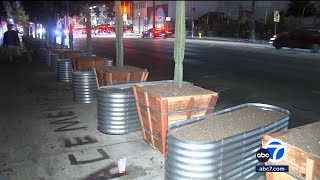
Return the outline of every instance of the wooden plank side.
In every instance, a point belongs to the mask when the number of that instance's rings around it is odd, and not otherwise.
[[[303,179],[320,179],[320,157],[316,156],[313,154],[308,153],[301,149],[293,145],[289,144],[286,143],[287,150],[287,154],[285,159],[278,163],[274,163],[277,165],[288,165],[289,167],[289,172],[295,176],[300,178]],[[290,132],[290,128],[289,130],[283,132],[279,132],[269,135],[267,135],[263,136],[262,142],[263,146],[268,141],[274,138],[279,138],[277,137],[283,136]],[[310,126],[307,125],[309,129]],[[312,131],[312,129],[309,130]]]

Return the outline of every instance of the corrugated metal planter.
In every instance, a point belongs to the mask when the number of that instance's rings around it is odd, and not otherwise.
[[[51,62],[50,64],[51,56],[51,51],[47,50],[49,51],[46,51],[45,57],[45,61],[48,67],[49,69],[51,64]]]
[[[76,71],[78,72],[73,72],[72,76],[73,86],[73,93],[74,101],[80,103],[90,103],[95,101],[97,96],[97,89],[96,78],[94,72],[95,71]]]
[[[255,173],[255,166],[259,164],[255,155],[257,151],[261,146],[261,139],[263,135],[286,130],[288,127],[289,112],[287,110],[277,107],[269,105],[253,103],[248,103],[210,114],[205,116],[174,124],[169,127],[168,136],[168,141],[165,171],[165,179],[169,180],[184,179],[224,179],[228,180],[249,179],[256,179],[263,175],[262,173]],[[245,108],[257,108],[258,111],[266,110],[270,113],[278,113],[277,118],[272,122],[259,127],[238,133],[237,128],[242,125],[244,117],[238,116],[232,120],[233,123],[229,127],[234,135],[211,141],[199,141],[181,140],[184,138],[178,138],[177,132],[181,132],[181,128],[195,128],[190,124],[197,125],[206,118],[223,116],[226,117],[232,113]],[[230,131],[230,129],[224,129],[223,127],[211,128],[213,126],[208,126],[210,130],[220,137],[219,135]],[[195,137],[189,130],[187,135],[193,138],[201,138],[209,136],[208,134],[200,134],[202,126],[196,128],[198,133]],[[263,122],[261,114],[258,113],[252,117],[255,121]],[[225,124],[230,121],[218,121]],[[274,116],[267,116],[270,118]]]
[[[56,72],[57,70],[57,64],[58,58],[58,54],[51,54],[50,57],[50,71],[52,72]]]
[[[133,84],[125,85],[106,86],[99,88],[98,93],[98,130],[105,133],[110,134],[124,134],[134,132],[140,130],[140,123],[137,111],[136,104],[132,88]]]
[[[132,87],[137,84],[153,84],[158,83],[173,82],[170,80],[158,81],[149,82],[133,83],[116,85],[108,86],[103,86],[98,89],[98,129],[102,132],[109,134],[124,134],[134,132],[140,130],[141,126],[139,118],[137,112],[136,103],[133,92]]]
[[[61,59],[57,61],[57,80],[60,82],[71,82],[72,80],[72,72],[71,61],[68,59]]]

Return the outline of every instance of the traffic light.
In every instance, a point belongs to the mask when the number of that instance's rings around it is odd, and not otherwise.
[[[127,14],[125,13],[127,13],[127,8],[125,6],[123,9],[123,13]]]

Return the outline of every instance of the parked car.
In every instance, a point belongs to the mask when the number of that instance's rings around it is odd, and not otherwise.
[[[165,37],[166,39],[168,35],[167,32],[163,29],[157,28],[154,28],[150,29],[146,31],[142,32],[142,33],[141,37],[144,38],[152,38],[161,37],[165,39]]]
[[[285,32],[275,35],[270,39],[270,43],[277,49],[281,49],[283,47],[296,48],[309,49],[313,52],[315,53],[319,52],[320,46],[320,28],[300,28],[289,32]]]
[[[111,34],[110,28],[107,27],[109,26],[98,26],[97,29],[96,34],[98,34],[101,35],[99,34],[107,35]]]

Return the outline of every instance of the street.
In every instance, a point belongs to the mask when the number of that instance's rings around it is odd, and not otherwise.
[[[318,82],[320,54],[316,54],[312,53],[308,50],[294,49],[286,49],[277,50],[268,44],[254,44],[250,43],[187,39],[186,44],[184,66],[184,80],[188,81],[205,88],[219,92],[220,95],[216,109],[218,110],[230,107],[244,103],[253,102],[265,103],[279,106],[288,109],[291,113],[289,126],[291,128],[319,121],[318,116],[320,112],[318,108],[320,104],[320,86]],[[174,67],[173,54],[174,38],[159,39],[124,38],[125,64],[134,65],[148,69],[150,73],[148,80],[158,80],[173,79],[173,71]],[[115,60],[116,49],[115,42],[115,38],[107,37],[97,37],[93,36],[93,50],[99,57],[111,57]],[[74,40],[75,49],[85,49],[86,37],[79,37]]]
[[[0,80],[4,86],[0,90],[0,140],[1,144],[0,153],[0,179],[119,179],[123,180],[144,179],[164,180],[164,168],[165,158],[143,140],[140,131],[123,135],[110,135],[102,133],[97,129],[97,103],[85,104],[78,104],[73,101],[72,83],[57,82],[55,72],[49,72],[47,66],[36,58],[32,64],[9,64],[5,61],[1,61],[0,72]],[[184,68],[184,80],[205,88],[218,92],[220,96],[215,111],[224,109],[245,103],[253,102],[264,103],[274,105],[287,109],[292,113],[289,122],[290,128],[319,121],[319,110],[320,90],[317,80],[319,54],[313,54],[306,50],[285,49],[278,51],[268,45],[217,41],[197,40],[187,40]],[[150,71],[149,81],[173,79],[173,47],[174,39],[156,39],[124,38],[125,63],[145,68]],[[99,56],[115,58],[115,38],[93,37],[94,52]],[[123,157],[127,158],[126,174],[119,174],[117,170],[117,161]],[[75,38],[75,49],[85,49],[85,38]]]

